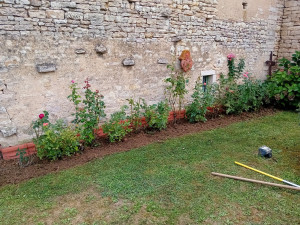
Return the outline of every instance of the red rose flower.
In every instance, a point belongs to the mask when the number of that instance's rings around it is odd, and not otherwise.
[[[40,114],[39,117],[41,119],[43,119],[45,115],[44,114]]]

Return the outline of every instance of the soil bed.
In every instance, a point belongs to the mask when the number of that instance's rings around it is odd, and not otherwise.
[[[199,123],[191,124],[183,120],[178,122],[177,124],[169,124],[168,129],[158,132],[150,132],[143,131],[137,134],[133,133],[127,136],[122,142],[116,143],[110,143],[105,139],[99,139],[100,146],[86,149],[79,154],[56,161],[40,160],[36,160],[36,162],[28,167],[24,168],[20,168],[18,164],[18,160],[10,160],[8,161],[0,160],[0,186],[11,184],[16,184],[32,178],[63,170],[83,164],[95,159],[104,157],[104,156],[120,152],[128,151],[132,149],[144,146],[154,142],[161,142],[167,139],[184,135],[213,129],[221,127],[224,127],[233,123],[260,117],[274,114],[277,111],[273,109],[263,109],[258,112],[244,113],[240,115],[222,115],[219,117],[210,119],[205,123]]]

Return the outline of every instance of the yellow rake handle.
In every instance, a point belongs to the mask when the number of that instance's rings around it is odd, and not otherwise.
[[[235,164],[239,165],[246,168],[262,174],[272,178],[279,181],[287,184],[292,186],[300,188],[300,185],[296,184],[291,182],[275,176],[269,174],[259,170],[253,168],[241,163],[235,161]]]
[[[262,174],[270,177],[279,181],[283,182],[283,179],[277,177],[264,172],[253,168],[241,163],[235,161],[235,164],[239,165],[246,168]]]

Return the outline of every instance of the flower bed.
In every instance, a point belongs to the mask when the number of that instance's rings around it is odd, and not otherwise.
[[[32,143],[27,143],[15,146],[13,146],[5,148],[1,148],[0,151],[1,154],[3,159],[5,160],[9,160],[19,158],[19,156],[17,156],[17,153],[18,149],[24,149],[26,152],[26,156],[32,155],[37,153],[35,146],[35,144],[31,142]],[[176,112],[176,117],[177,119],[181,119],[185,118],[185,110],[181,110],[181,112]],[[101,127],[95,132],[98,137],[103,137],[107,136],[103,131],[103,130]],[[170,122],[174,120],[174,112],[170,112],[169,114],[168,121]],[[142,119],[141,117],[142,126],[146,128],[147,124],[144,116]]]

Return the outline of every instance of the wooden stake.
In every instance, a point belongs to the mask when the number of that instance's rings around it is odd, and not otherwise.
[[[266,182],[258,180],[250,179],[241,177],[233,176],[225,174],[222,174],[213,172],[210,174],[217,176],[229,178],[237,180],[245,181],[254,183],[263,184],[271,186],[279,187],[284,188],[295,190],[296,190],[300,191],[300,188],[287,185],[278,184],[274,183]]]

